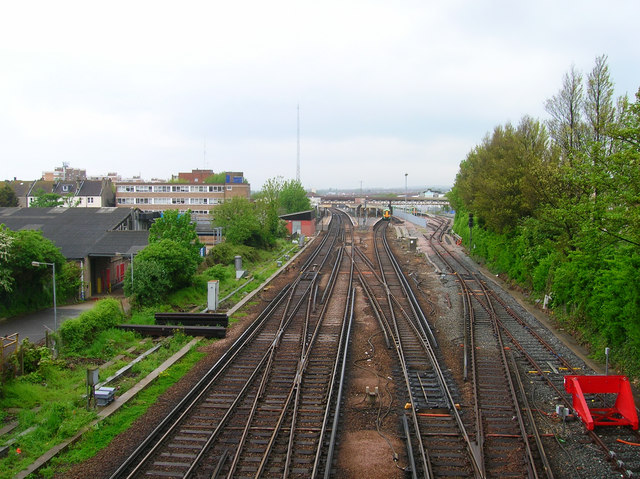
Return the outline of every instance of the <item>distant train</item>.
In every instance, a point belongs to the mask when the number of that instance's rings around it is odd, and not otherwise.
[[[391,217],[391,212],[389,208],[385,208],[383,211],[382,218],[384,220],[389,221]]]

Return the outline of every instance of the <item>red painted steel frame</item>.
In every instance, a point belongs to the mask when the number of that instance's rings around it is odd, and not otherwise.
[[[610,376],[579,376],[569,375],[564,378],[565,390],[573,396],[573,408],[585,424],[588,430],[593,430],[595,426],[630,426],[636,431],[639,426],[638,417],[630,385],[627,377],[614,375]],[[610,408],[595,408],[589,409],[584,394],[598,394],[600,393],[617,394],[614,406]]]

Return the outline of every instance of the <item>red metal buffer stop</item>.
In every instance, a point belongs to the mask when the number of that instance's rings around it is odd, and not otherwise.
[[[586,426],[588,430],[593,430],[595,426],[630,426],[636,431],[639,426],[638,417],[628,377],[615,375],[607,376],[590,375],[584,376],[569,375],[564,377],[565,390],[573,396],[573,408]],[[589,408],[585,394],[616,394],[615,406],[608,408]]]

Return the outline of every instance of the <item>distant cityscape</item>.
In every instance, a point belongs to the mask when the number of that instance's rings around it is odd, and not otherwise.
[[[241,197],[249,199],[251,195],[251,186],[242,172],[217,172],[207,169],[194,169],[189,172],[180,172],[168,179],[160,178],[144,179],[141,175],[123,179],[117,172],[109,172],[103,176],[88,176],[85,169],[72,167],[66,162],[50,171],[43,172],[41,178],[33,180],[16,179],[5,181],[13,190],[18,200],[18,206],[25,207],[31,206],[39,195],[50,194],[58,195],[64,200],[60,206],[91,207],[135,207],[146,212],[157,212],[169,209],[190,210],[195,217],[208,215],[213,207],[233,197]],[[365,188],[339,189],[332,188],[313,190],[308,193],[311,198],[326,196],[381,197],[440,198],[450,190],[449,186],[435,186],[427,188],[405,187],[403,188]]]

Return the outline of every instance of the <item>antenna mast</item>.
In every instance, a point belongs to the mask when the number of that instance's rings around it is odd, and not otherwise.
[[[299,183],[300,181],[300,122],[299,107],[299,103],[297,106],[297,161],[296,178]]]

